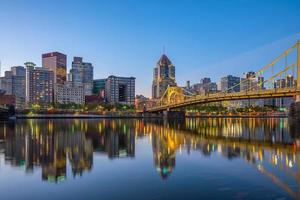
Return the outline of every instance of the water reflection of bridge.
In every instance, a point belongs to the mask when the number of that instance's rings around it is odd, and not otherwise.
[[[173,122],[157,121],[127,120],[31,120],[8,124],[4,124],[0,126],[1,151],[5,156],[6,163],[15,166],[25,167],[27,173],[33,172],[36,167],[42,167],[42,179],[56,182],[66,179],[66,167],[68,159],[72,168],[73,176],[79,175],[92,169],[93,161],[93,152],[105,155],[110,159],[125,158],[135,158],[135,142],[141,137],[150,137],[155,168],[164,180],[175,170],[177,151],[196,151],[205,156],[210,156],[217,153],[230,160],[240,158],[252,165],[260,172],[271,178],[272,181],[284,189],[293,196],[298,196],[299,190],[295,191],[286,183],[277,177],[283,176],[294,181],[299,187],[300,167],[299,148],[297,144],[295,134],[291,133],[287,119],[189,119],[189,120]]]
[[[165,141],[164,150],[170,153],[164,157],[174,159],[174,160],[167,162],[175,166],[175,149],[200,150],[204,156],[209,156],[216,151],[228,159],[240,158],[244,159],[248,163],[252,165],[261,173],[268,177],[277,185],[283,189],[293,197],[300,198],[299,188],[300,184],[300,165],[299,148],[296,144],[296,138],[291,137],[288,124],[286,119],[217,119],[192,119],[181,122],[177,121],[170,123],[164,124],[164,128],[156,123],[149,126],[147,131],[154,135],[158,135],[160,139]],[[297,191],[294,191],[291,186],[279,178],[283,174],[295,181],[298,186]],[[275,169],[280,170],[282,174],[276,174],[272,171]],[[268,165],[273,166],[271,171]],[[168,169],[168,167],[164,166],[163,167]],[[166,170],[159,170],[160,172]]]

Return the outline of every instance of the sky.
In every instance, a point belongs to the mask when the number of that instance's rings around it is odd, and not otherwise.
[[[300,38],[300,0],[294,0],[134,0],[53,0],[49,1],[33,0],[0,0],[0,47],[1,75],[12,66],[22,65],[27,61],[32,61],[41,67],[41,54],[54,51],[58,51],[67,55],[68,70],[70,69],[73,56],[81,56],[87,62],[91,62],[94,67],[94,78],[104,78],[111,75],[136,77],[136,94],[151,95],[151,89],[153,69],[164,51],[176,68],[176,82],[182,87],[188,79],[192,84],[200,81],[204,77],[211,77],[212,81],[217,81],[223,76],[230,74],[240,76],[245,72],[252,70],[256,71],[271,61]]]

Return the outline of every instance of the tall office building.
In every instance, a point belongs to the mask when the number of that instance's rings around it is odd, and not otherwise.
[[[21,109],[25,102],[25,81],[26,71],[24,67],[22,66],[13,66],[15,67],[11,67],[11,71],[7,71],[5,72],[5,76],[0,78],[0,89],[4,91],[5,91],[5,93],[9,95],[13,95],[15,97],[16,107]]]
[[[134,105],[135,99],[135,78],[133,77],[122,77],[110,76],[106,79],[105,88],[105,92],[106,100],[110,103],[117,103],[129,105]]]
[[[228,89],[228,92],[239,92],[240,90],[240,85],[238,85],[240,82],[240,77],[237,77],[230,75],[226,76],[221,78],[221,91],[227,91]],[[236,85],[237,85],[236,87],[232,87]]]
[[[169,59],[165,54],[163,54],[157,63],[156,68],[155,66],[153,75],[152,92],[152,98],[160,98],[168,87],[169,86],[176,86],[175,77],[175,68]]]
[[[64,54],[57,52],[50,52],[52,53],[48,53],[42,54],[42,67],[50,69],[54,74],[54,84],[59,83],[57,84],[62,84],[66,81],[67,71],[67,56]]]
[[[71,77],[73,84],[78,85],[83,85],[84,89],[84,95],[90,95],[92,94],[93,86],[93,66],[91,63],[83,62],[83,61],[82,57],[74,57],[73,60],[72,64],[72,68],[70,72],[71,73]]]
[[[36,66],[32,63],[25,63],[26,67],[26,102],[29,104],[33,104],[46,105],[53,102],[53,98],[54,78],[54,72],[49,69],[40,67],[34,67]]]

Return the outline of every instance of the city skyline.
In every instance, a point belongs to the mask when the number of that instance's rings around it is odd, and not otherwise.
[[[48,52],[57,51],[68,55],[67,72],[71,67],[71,58],[75,56],[81,56],[93,64],[95,68],[95,79],[103,78],[111,75],[136,77],[137,93],[151,97],[152,70],[166,47],[165,53],[176,67],[176,73],[181,75],[176,77],[176,82],[182,87],[188,79],[193,83],[199,82],[202,77],[211,77],[214,82],[229,74],[240,76],[245,72],[258,69],[276,57],[283,50],[300,38],[299,25],[296,23],[300,18],[296,8],[299,2],[293,1],[278,1],[271,4],[267,1],[259,4],[252,1],[223,1],[207,2],[188,1],[187,3],[166,1],[162,2],[154,1],[146,3],[135,1],[130,1],[123,3],[116,1],[106,1],[86,3],[82,1],[72,4],[67,1],[60,3],[60,9],[65,12],[58,12],[55,8],[55,4],[44,2],[37,4],[33,1],[20,1],[16,4],[5,0],[2,4],[3,10],[0,14],[0,21],[2,25],[0,35],[1,47],[0,51],[1,69],[1,75],[12,66],[22,65],[27,61],[32,61],[42,67],[41,54]],[[167,15],[163,12],[166,7],[173,13],[180,13],[183,15]],[[86,15],[73,15],[84,10]],[[277,23],[285,21],[289,23]],[[9,14],[14,11],[14,15]],[[224,6],[227,10],[223,11]]]

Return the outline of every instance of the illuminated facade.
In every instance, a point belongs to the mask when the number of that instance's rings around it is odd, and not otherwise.
[[[42,54],[42,67],[50,69],[54,74],[54,84],[62,84],[66,81],[67,71],[67,56],[64,54],[57,52],[50,52],[52,53],[48,53]]]
[[[66,104],[74,103],[77,104],[83,104],[84,102],[84,90],[82,85],[74,85],[70,82],[67,82],[63,84],[56,84],[56,101],[57,103]]]
[[[152,93],[152,98],[159,98],[163,95],[166,90],[168,86],[176,86],[175,77],[175,68],[169,59],[165,54],[163,54],[157,63],[156,68],[155,66],[153,74]]]
[[[54,72],[46,68],[30,66],[27,66],[26,73],[26,103],[31,104],[47,105],[53,102],[54,76]]]

